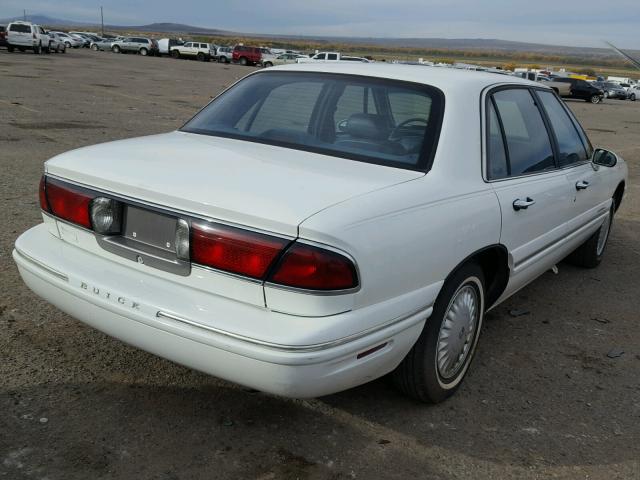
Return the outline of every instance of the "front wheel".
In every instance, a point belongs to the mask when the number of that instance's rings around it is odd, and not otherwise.
[[[67,41],[66,43],[65,41],[65,44],[66,48],[70,48],[72,47],[71,43]]]
[[[485,297],[484,276],[481,268],[476,263],[468,263],[456,271],[445,283],[434,305],[432,314],[428,319],[418,340],[402,362],[392,374],[393,381],[400,390],[407,395],[423,402],[438,403],[450,397],[459,387],[467,372],[473,356],[483,322],[485,306]]]
[[[113,53],[120,53],[121,50],[119,46],[117,45],[113,46],[112,49]]]
[[[94,43],[91,47],[92,50],[94,51],[98,51],[99,49],[99,47],[95,44]]]
[[[597,104],[600,103],[601,99],[602,98],[598,95],[593,95],[586,101],[588,101],[593,104]]]
[[[595,268],[601,263],[607,244],[613,221],[615,210],[615,200],[612,204],[608,213],[599,229],[584,243],[567,257],[567,261],[574,265],[585,268]]]
[[[40,43],[38,46],[33,48],[33,53],[36,54],[40,54],[42,51],[42,47]]]
[[[265,62],[264,65],[265,68],[268,68],[273,66],[273,63],[271,62]]]
[[[239,59],[239,63],[244,66],[246,66],[248,65],[248,61],[246,57],[242,57]]]
[[[636,97],[635,93],[632,93],[630,96],[630,100],[632,101],[636,101]]]

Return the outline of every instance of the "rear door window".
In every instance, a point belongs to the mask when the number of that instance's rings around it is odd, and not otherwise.
[[[555,168],[555,160],[549,135],[540,112],[530,91],[523,88],[499,90],[493,96],[497,110],[505,135],[507,146],[506,150],[511,175],[516,176],[540,172]]]
[[[557,98],[552,92],[544,91],[538,91],[537,93],[546,112],[556,137],[559,157],[558,162],[560,167],[582,162],[588,160],[587,152],[578,132],[568,114]]]

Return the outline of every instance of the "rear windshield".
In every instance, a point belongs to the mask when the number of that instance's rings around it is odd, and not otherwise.
[[[12,24],[9,30],[13,32],[27,33],[31,33],[31,27],[30,25],[18,24]]]
[[[251,141],[326,154],[367,162],[415,170],[428,170],[438,138],[444,106],[444,97],[441,91],[429,86],[400,81],[341,74],[272,71],[252,75],[243,80],[214,100],[183,127],[182,131]]]

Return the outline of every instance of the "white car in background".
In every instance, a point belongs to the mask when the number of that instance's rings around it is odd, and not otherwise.
[[[277,66],[278,65],[282,65],[293,64],[297,63],[297,60],[301,58],[309,58],[304,55],[293,53],[284,53],[279,55],[274,59],[272,60],[272,64]]]
[[[174,58],[179,58],[183,57],[196,59],[202,61],[209,61],[215,57],[216,53],[215,45],[201,42],[187,42],[182,45],[176,45],[169,47],[169,54]]]
[[[66,45],[63,37],[58,34],[54,32],[48,32],[49,39],[48,50],[49,52],[66,53]]]
[[[525,80],[478,72],[410,66],[342,62],[286,66],[256,71],[225,91],[176,132],[95,145],[62,154],[47,161],[39,189],[43,222],[18,237],[13,254],[23,280],[37,294],[70,315],[123,341],[190,367],[260,390],[293,397],[321,396],[359,385],[392,372],[396,385],[410,397],[438,403],[454,393],[467,373],[487,312],[566,258],[583,267],[596,267],[603,258],[614,215],[623,198],[628,168],[620,156],[606,150],[594,149],[573,114],[551,89]]]
[[[66,48],[79,48],[83,46],[85,40],[82,40],[65,32],[57,31],[53,31],[49,33],[55,34],[62,39],[66,46]]]
[[[31,50],[37,54],[49,49],[50,38],[47,32],[40,26],[29,22],[19,21],[15,21],[8,24],[6,28],[6,38],[8,45],[8,51],[13,52],[16,48],[20,51]]]

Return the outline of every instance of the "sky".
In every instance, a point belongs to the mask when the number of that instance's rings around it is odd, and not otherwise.
[[[248,33],[368,37],[489,38],[560,45],[605,47],[603,40],[608,40],[621,48],[640,49],[640,0],[620,0],[613,2],[586,0],[483,0],[274,0],[156,0],[150,1],[128,0],[56,0],[0,0],[0,18],[22,15],[23,8],[29,13],[80,21],[99,22],[99,6],[104,5],[105,24],[138,25],[159,22],[183,23],[191,25]]]

